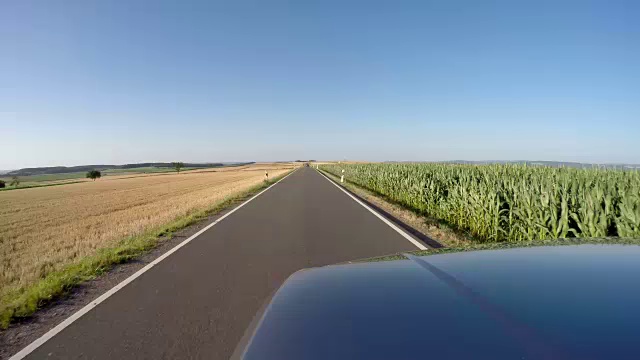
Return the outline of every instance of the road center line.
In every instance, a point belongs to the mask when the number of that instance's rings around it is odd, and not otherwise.
[[[233,209],[171,249],[106,292],[73,314],[62,322],[34,341],[17,353],[12,356],[9,360],[20,360],[26,357],[40,346],[59,333],[74,322],[104,301],[149,270],[166,258],[221,221],[232,214],[239,209],[294,173],[298,169],[295,169],[284,177]]]
[[[413,244],[421,250],[427,250],[428,248],[418,241],[412,237],[400,228],[378,213],[340,186],[330,179],[328,177],[318,170],[315,170],[331,183],[355,201],[377,217],[397,232],[402,236]]]

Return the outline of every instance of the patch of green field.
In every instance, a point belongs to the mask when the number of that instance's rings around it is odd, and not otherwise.
[[[28,188],[42,186],[47,182],[59,181],[75,179],[84,179],[86,176],[86,172],[75,172],[71,173],[49,174],[40,175],[19,176],[20,183],[19,188]],[[175,172],[176,169],[164,167],[138,167],[140,168],[120,169],[111,169],[101,170],[102,176],[109,176],[133,174],[160,173],[171,172]],[[12,176],[1,176],[0,180],[5,181],[6,185],[6,189],[14,189],[14,187],[9,186],[12,180]],[[185,171],[199,169],[194,167],[192,168],[184,168],[180,171]],[[45,184],[49,186],[53,184]]]
[[[122,174],[153,173],[175,172],[175,169],[166,167],[139,167],[141,168],[119,169],[109,169],[101,171],[103,175],[114,175]],[[194,167],[192,168],[182,168],[180,172],[185,171],[199,169]]]
[[[19,187],[10,187],[0,188],[0,191],[18,190],[25,189],[41,187],[46,187],[59,186],[79,183],[84,181],[77,180],[79,181],[73,181],[58,183],[35,183],[27,184],[25,185],[21,183]]]
[[[77,172],[73,173],[53,174],[40,175],[22,176],[17,177],[20,181],[20,186],[33,185],[42,182],[57,181],[71,179],[84,178],[87,173],[81,172]],[[8,185],[12,180],[12,176],[4,176],[0,177],[0,181],[1,180],[5,181]]]

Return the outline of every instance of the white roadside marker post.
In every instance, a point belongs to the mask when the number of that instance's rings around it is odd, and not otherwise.
[[[268,181],[269,180],[268,173],[269,172],[265,171],[265,181]]]
[[[344,181],[344,169],[342,169],[341,183],[345,182]]]

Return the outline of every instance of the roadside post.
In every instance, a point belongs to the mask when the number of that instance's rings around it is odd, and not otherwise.
[[[265,181],[268,181],[269,180],[268,171],[265,171]]]
[[[342,184],[344,181],[344,169],[342,169],[341,182]]]

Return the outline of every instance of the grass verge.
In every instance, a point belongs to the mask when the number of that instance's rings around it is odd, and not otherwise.
[[[183,217],[178,218],[169,223],[149,230],[139,235],[124,239],[117,246],[98,250],[96,254],[69,265],[60,270],[48,274],[42,279],[33,285],[19,289],[4,296],[0,301],[0,328],[7,328],[12,322],[29,317],[40,308],[51,302],[64,296],[76,286],[85,281],[93,279],[111,269],[116,265],[132,260],[152,249],[162,241],[171,238],[173,233],[208,217],[240,203],[291,173],[294,169],[280,176],[264,182],[241,193],[231,196],[207,209],[195,211]]]

